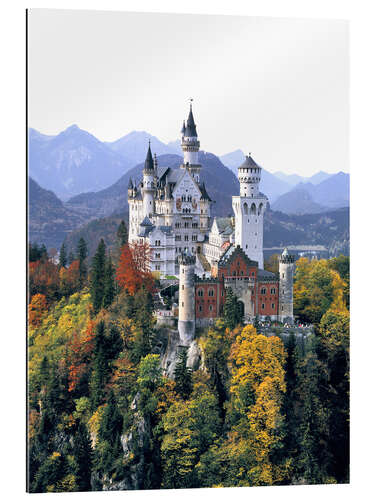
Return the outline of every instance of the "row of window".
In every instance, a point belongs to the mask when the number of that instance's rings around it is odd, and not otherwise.
[[[176,235],[175,237],[175,241],[181,241],[182,236],[180,235]],[[189,235],[184,235],[184,241],[189,241]],[[197,235],[192,235],[192,241],[197,241]]]
[[[209,287],[207,295],[210,297],[216,296],[215,295],[215,289]],[[204,295],[204,289],[198,287],[197,294],[199,297],[203,297]],[[221,291],[221,296],[224,296],[224,290]]]
[[[193,222],[191,226],[193,228],[198,228],[198,222]],[[175,224],[175,228],[181,228],[181,224],[180,222],[176,222]],[[184,228],[189,228],[189,222],[185,222],[184,224]]]
[[[261,295],[265,295],[267,292],[267,288],[262,287],[260,291]],[[276,288],[271,288],[270,291],[271,294],[275,295],[276,293]]]

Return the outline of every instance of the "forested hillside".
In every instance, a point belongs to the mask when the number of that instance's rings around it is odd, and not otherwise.
[[[189,361],[190,353],[183,347],[177,349],[177,361],[171,377],[167,378],[163,360],[174,331],[157,327],[153,316],[154,295],[159,283],[148,270],[148,248],[140,244],[129,246],[126,242],[126,231],[121,224],[116,234],[116,250],[109,254],[103,241],[99,242],[92,263],[88,264],[86,243],[81,237],[72,255],[62,248],[59,265],[50,261],[44,248],[33,246],[30,253],[29,340],[29,491],[36,492],[240,486],[349,482],[349,261],[347,257],[318,261],[298,260],[294,288],[296,313],[301,321],[315,324],[315,334],[306,337],[278,336],[277,324],[268,336],[257,333],[256,326],[242,326],[236,297],[228,293],[223,315],[212,327],[202,330],[196,339],[200,354],[192,367]]]

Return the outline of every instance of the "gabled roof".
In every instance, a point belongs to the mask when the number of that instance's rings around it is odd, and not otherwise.
[[[245,253],[242,248],[238,245],[237,246],[231,245],[228,249],[221,257],[218,263],[219,267],[227,266],[229,264],[238,256],[245,261],[246,264],[250,267],[258,267],[258,262],[251,260]]]
[[[185,171],[186,170],[177,168],[175,169],[171,169],[169,173],[168,171],[167,177],[167,181],[170,183],[172,183],[177,184],[180,179],[181,179],[185,172]]]

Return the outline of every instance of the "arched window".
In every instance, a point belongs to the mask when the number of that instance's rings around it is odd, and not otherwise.
[[[263,204],[261,202],[258,209],[258,215],[261,215],[262,213],[263,208]]]
[[[198,292],[197,293],[199,297],[202,297],[203,295],[203,289],[198,289]]]
[[[256,207],[255,203],[252,203],[250,211],[251,214],[254,215],[256,214]]]
[[[263,287],[262,289],[261,287],[261,295],[265,295],[267,291],[267,289]]]
[[[214,295],[214,289],[210,288],[208,291],[208,296],[213,297]]]
[[[248,204],[245,202],[243,206],[244,214],[247,215],[248,213]]]

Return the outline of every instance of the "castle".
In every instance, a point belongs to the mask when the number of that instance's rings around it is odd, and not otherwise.
[[[210,210],[212,201],[200,176],[201,168],[198,157],[200,146],[191,103],[188,120],[183,122],[181,144],[184,157],[180,169],[159,166],[156,157],[152,155],[150,143],[145,161],[142,180],[137,184],[130,179],[128,187],[129,219],[129,242],[144,240],[151,249],[150,270],[160,272],[160,276],[179,275],[179,331],[181,340],[187,343],[193,338],[196,325],[202,325],[211,321],[222,313],[228,287],[239,298],[245,321],[250,322],[256,318],[283,321],[293,321],[293,283],[294,257],[285,249],[279,259],[279,273],[275,274],[263,269],[263,217],[269,200],[259,189],[262,169],[249,154],[238,170],[240,193],[232,198],[234,217],[212,218]]]

